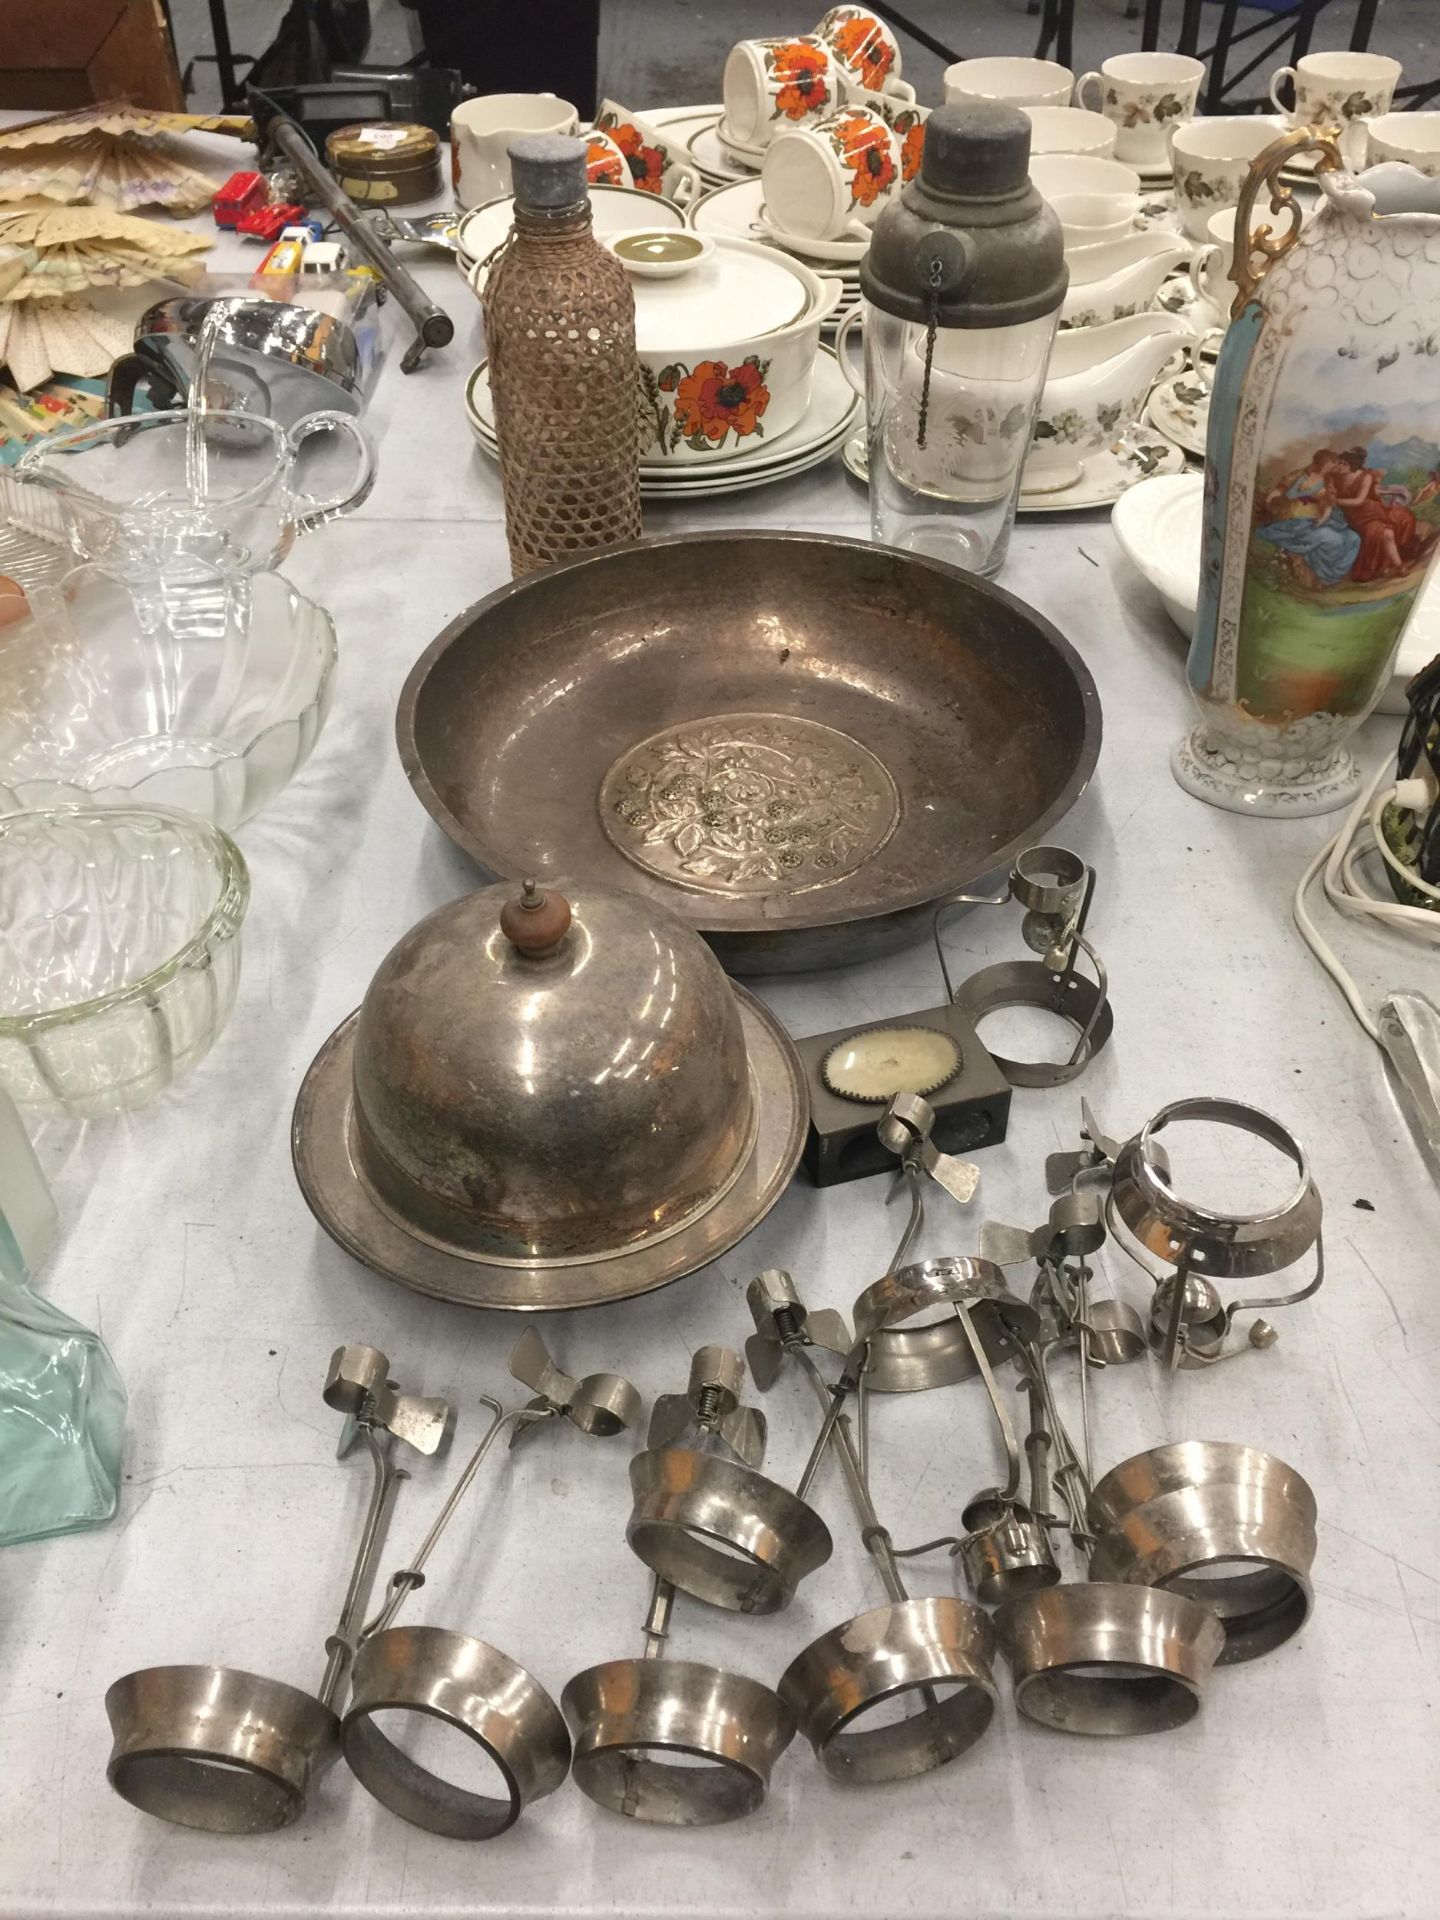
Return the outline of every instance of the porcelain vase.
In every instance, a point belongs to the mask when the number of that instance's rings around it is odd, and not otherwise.
[[[1440,183],[1406,166],[1385,164],[1357,176],[1344,171],[1334,146],[1303,131],[1285,136],[1257,158],[1238,213],[1236,281],[1241,295],[1217,362],[1208,428],[1201,582],[1187,676],[1202,719],[1171,756],[1179,784],[1210,804],[1240,812],[1297,816],[1327,812],[1352,801],[1360,779],[1346,742],[1377,701],[1440,541]],[[1277,175],[1306,149],[1319,149],[1320,208],[1301,231],[1298,208]],[[1251,211],[1262,186],[1289,223],[1277,233],[1257,226]]]

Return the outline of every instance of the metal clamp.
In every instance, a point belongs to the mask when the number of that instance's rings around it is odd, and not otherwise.
[[[934,914],[933,935],[948,998],[977,1026],[986,1015],[1010,1006],[1028,1006],[1053,1013],[1076,1028],[1077,1037],[1068,1060],[1061,1062],[1020,1062],[992,1053],[995,1063],[1013,1087],[1052,1087],[1075,1079],[1107,1043],[1113,1030],[1106,969],[1085,934],[1096,883],[1096,871],[1063,846],[1041,845],[1027,849],[1015,860],[1003,896],[947,903]],[[960,904],[1004,905],[1012,900],[1025,908],[1020,935],[1028,949],[1042,956],[1038,961],[1001,962],[981,970],[955,988],[940,935],[941,914]],[[1094,972],[1094,981],[1077,972],[1077,960],[1083,951]]]

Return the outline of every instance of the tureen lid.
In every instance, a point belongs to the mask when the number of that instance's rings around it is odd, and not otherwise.
[[[640,352],[692,353],[777,331],[801,317],[812,299],[808,276],[771,249],[717,235],[713,251],[673,279],[657,280],[632,279],[636,312],[636,345]]]
[[[353,1150],[357,1174],[379,1205],[414,1237],[487,1262],[545,1265],[600,1259],[678,1232],[717,1203],[744,1166],[754,1141],[757,1109],[737,999],[709,949],[670,912],[617,889],[580,884],[561,892],[527,883],[489,886],[437,910],[405,935],[378,968],[360,1011],[353,1046]]]

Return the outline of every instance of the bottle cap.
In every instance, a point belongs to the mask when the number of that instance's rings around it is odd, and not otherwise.
[[[515,201],[524,208],[551,210],[575,205],[588,199],[585,142],[571,136],[549,133],[518,136],[508,147]]]
[[[876,307],[909,320],[948,327],[985,328],[1024,323],[1055,311],[1062,302],[1069,281],[1059,221],[1028,179],[1031,122],[1020,110],[1003,103],[950,104],[932,111],[925,124],[921,165],[917,176],[875,224],[870,247],[858,270],[862,294]]]

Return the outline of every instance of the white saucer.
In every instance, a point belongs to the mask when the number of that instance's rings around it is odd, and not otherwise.
[[[703,178],[711,184],[724,184],[752,178],[759,172],[761,152],[756,150],[755,165],[748,165],[719,139],[719,121],[708,121],[688,133],[680,128],[675,129],[677,143],[684,146]]]
[[[1016,512],[1021,516],[1069,512],[1109,506],[1151,474],[1172,474],[1185,469],[1185,456],[1178,448],[1145,435],[1137,428],[1131,428],[1116,448],[1104,449],[1082,462],[1082,478],[1072,486],[1052,492],[1020,494]],[[868,457],[864,433],[848,439],[843,452],[843,464],[854,477],[868,485]]]
[[[1147,423],[1163,436],[1188,453],[1202,459],[1205,455],[1211,389],[1208,380],[1188,370],[1159,381],[1151,393],[1144,412]]]
[[[694,105],[666,106],[636,110],[637,117],[656,127],[672,128],[683,122],[715,120],[722,116],[724,110],[721,102]]]
[[[1183,450],[1134,424],[1112,446],[1104,448],[1082,461],[1082,478],[1070,487],[1044,492],[1027,492],[1022,488],[1018,509],[1020,515],[1053,514],[1109,506],[1147,477],[1184,472],[1187,462]]]
[[[830,457],[853,430],[862,405],[845,379],[831,350],[822,349],[815,362],[809,406],[799,422],[771,441],[761,441],[741,454],[717,455],[713,461],[682,463],[641,461],[641,492],[644,497],[674,497],[744,490],[778,480],[818,464]],[[487,364],[482,360],[467,380],[465,402],[470,427],[481,447],[494,458],[497,449]]]
[[[855,279],[857,264],[868,252],[869,240],[826,241],[757,228],[763,205],[763,186],[759,179],[752,177],[715,188],[693,202],[686,212],[687,221],[697,232],[727,235],[768,244],[808,260],[850,269],[837,277]]]
[[[1134,567],[1158,592],[1173,623],[1188,640],[1193,632],[1197,605],[1203,526],[1204,475],[1191,473],[1162,475],[1129,489],[1115,505],[1111,523],[1119,547]],[[1440,579],[1439,575],[1421,594],[1402,639],[1389,682],[1377,705],[1386,714],[1406,714],[1405,686],[1440,650]]]

